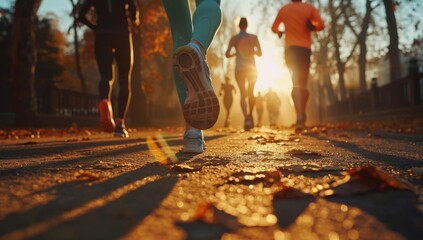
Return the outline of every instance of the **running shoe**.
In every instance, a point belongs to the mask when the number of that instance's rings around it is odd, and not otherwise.
[[[203,134],[201,130],[195,129],[187,129],[184,135],[183,142],[183,146],[181,152],[184,153],[192,153],[196,154],[203,153],[205,149],[205,143]]]
[[[251,115],[250,115],[246,117],[244,123],[244,130],[247,131],[252,130],[250,129],[254,128],[254,126],[253,119]]]
[[[115,123],[113,119],[113,114],[112,107],[109,100],[105,99],[99,102],[99,106],[98,107],[100,115],[100,125],[103,131],[108,132],[113,132],[115,128]]]
[[[198,129],[207,129],[212,127],[216,123],[220,109],[219,102],[211,83],[210,71],[205,58],[198,46],[193,43],[189,43],[189,44],[181,47],[176,50],[173,56],[173,61],[174,67],[187,86],[188,94],[183,106],[183,114],[185,119],[188,124]]]
[[[125,138],[129,137],[128,131],[126,129],[124,122],[121,120],[117,120],[116,123],[115,131],[114,132],[114,136],[116,137],[120,137]]]
[[[305,130],[306,126],[305,127],[306,115],[304,114],[303,115],[299,115],[297,118],[297,121],[295,125],[295,131],[298,132],[303,132],[301,131]]]

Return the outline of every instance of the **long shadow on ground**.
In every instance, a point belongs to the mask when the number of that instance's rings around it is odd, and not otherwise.
[[[410,191],[403,191],[393,189],[389,190],[377,191],[368,194],[350,197],[330,197],[325,199],[327,200],[355,207],[375,217],[389,229],[402,235],[406,239],[420,239],[423,235],[423,214],[417,207],[417,197],[415,193]]]
[[[56,198],[44,205],[37,206],[27,211],[12,213],[5,217],[0,223],[0,236],[10,233],[16,230],[24,229],[33,224],[52,219],[67,211],[77,208],[93,200],[103,197],[120,188],[137,180],[150,176],[156,175],[164,177],[167,173],[166,168],[158,163],[150,163],[143,167],[123,174],[111,179],[106,180],[97,184],[91,186],[80,182],[70,183],[57,186],[56,191]],[[153,192],[145,193],[145,196],[153,196],[158,193]],[[145,190],[151,188],[140,188],[141,190],[131,194],[138,194],[139,191],[144,192]],[[165,187],[159,196],[164,193],[171,190]],[[167,184],[172,187],[176,181],[176,180],[172,178],[173,184]],[[142,206],[149,203],[138,202],[140,206]],[[122,201],[127,201],[125,197]],[[133,201],[137,201],[135,197]]]
[[[78,158],[73,158],[61,160],[57,160],[53,162],[47,162],[28,166],[11,168],[5,169],[0,169],[0,179],[6,177],[27,174],[25,173],[32,174],[36,173],[40,171],[45,171],[53,168],[66,167],[66,166],[70,167],[75,166],[79,164],[86,163],[100,159],[104,157],[118,156],[122,154],[126,154],[149,150],[145,141],[139,144],[128,147],[110,151],[102,151],[91,155]],[[182,139],[176,139],[174,140],[166,140],[169,146],[182,145]],[[55,153],[60,154],[69,151],[69,149],[64,149],[58,147]],[[215,136],[205,138],[208,141],[216,139],[226,135],[217,135]],[[28,150],[28,156],[35,150]],[[108,141],[107,142],[112,145],[113,141]]]
[[[124,236],[152,212],[156,209],[172,190],[179,178],[175,176],[168,176],[143,186],[104,206],[93,210],[81,216],[55,226],[36,236],[32,239],[118,239]]]
[[[346,142],[335,140],[318,135],[314,134],[308,134],[308,136],[321,140],[329,141],[337,147],[342,148],[346,150],[360,155],[368,159],[383,163],[383,164],[388,165],[402,169],[407,169],[411,167],[423,166],[423,161],[419,161],[414,159],[412,159],[393,155],[371,151],[370,151],[361,147],[356,144],[350,142]]]

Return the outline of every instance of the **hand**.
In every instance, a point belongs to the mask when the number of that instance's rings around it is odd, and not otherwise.
[[[280,39],[283,35],[285,33],[281,31],[280,31],[277,33],[277,34]]]
[[[310,20],[311,19],[307,19],[306,26],[307,29],[311,31],[314,31],[315,29],[315,27]]]

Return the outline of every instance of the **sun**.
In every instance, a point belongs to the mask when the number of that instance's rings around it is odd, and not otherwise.
[[[263,55],[262,57],[256,58],[256,62],[258,73],[258,79],[255,86],[255,94],[257,95],[258,91],[264,94],[271,88],[277,92],[281,93],[285,92],[287,93],[291,91],[292,85],[289,71],[285,65],[283,65],[279,56]]]

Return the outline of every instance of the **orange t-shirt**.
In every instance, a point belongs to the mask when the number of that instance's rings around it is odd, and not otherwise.
[[[282,22],[285,27],[285,46],[298,46],[308,48],[310,49],[311,45],[311,31],[306,28],[308,18],[315,27],[315,31],[321,31],[324,27],[324,23],[319,14],[318,10],[312,5],[307,3],[297,2],[292,2],[287,4],[281,8],[273,24],[272,29],[274,33],[279,33],[279,26]]]

